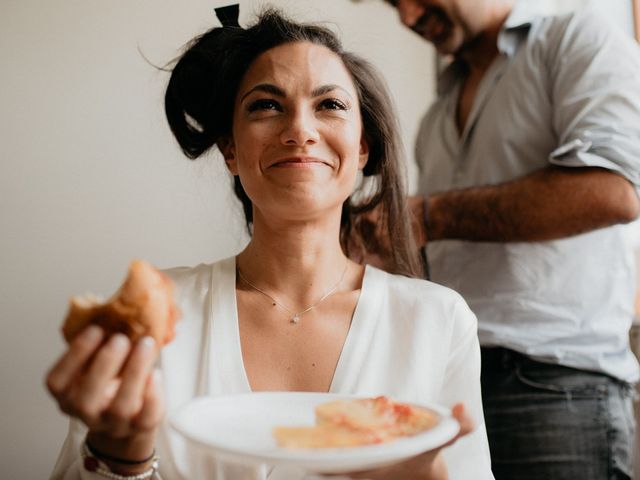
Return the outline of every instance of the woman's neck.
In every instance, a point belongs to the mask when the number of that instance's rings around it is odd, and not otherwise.
[[[238,255],[237,265],[245,278],[254,285],[268,291],[286,303],[304,305],[315,301],[339,281],[349,261],[343,253],[339,240],[339,222],[330,225],[318,224],[322,222],[280,222],[276,224],[267,222],[258,216],[254,221],[254,230],[252,238],[245,250]]]

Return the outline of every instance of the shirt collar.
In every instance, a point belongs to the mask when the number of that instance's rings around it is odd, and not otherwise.
[[[499,51],[511,58],[517,51],[522,42],[525,40],[531,28],[540,16],[536,11],[529,6],[529,2],[525,1],[517,1],[503,26],[498,36],[497,46]]]

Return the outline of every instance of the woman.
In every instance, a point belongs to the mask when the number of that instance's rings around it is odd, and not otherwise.
[[[105,340],[103,331],[92,326],[78,336],[48,375],[47,384],[63,411],[72,416],[71,429],[52,478],[214,478],[218,479],[305,478],[304,472],[233,465],[188,450],[163,422],[164,416],[196,395],[218,395],[270,390],[333,392],[367,395],[385,394],[402,400],[450,405],[463,399],[470,415],[459,405],[453,410],[461,424],[461,438],[453,446],[374,471],[347,474],[353,478],[445,479],[450,478],[492,479],[482,418],[475,318],[458,294],[429,282],[408,278],[420,274],[420,261],[412,249],[399,172],[398,141],[389,98],[369,65],[343,49],[333,34],[324,28],[290,22],[274,11],[266,11],[250,29],[240,29],[235,18],[195,39],[173,69],[166,96],[166,112],[174,135],[187,156],[195,159],[217,144],[234,179],[236,193],[242,203],[252,241],[238,256],[209,265],[171,270],[184,320],[178,337],[160,352],[163,385],[152,371],[156,351],[148,338],[133,346],[120,334]],[[360,243],[347,240],[356,237],[359,216],[381,204],[393,239],[394,265],[396,276],[352,262],[347,255]],[[352,199],[359,172],[375,181],[360,204]],[[478,423],[472,434],[470,416]],[[158,469],[154,451],[163,459]]]

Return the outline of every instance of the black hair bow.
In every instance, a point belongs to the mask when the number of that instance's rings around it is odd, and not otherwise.
[[[223,7],[215,8],[214,10],[219,20],[224,27],[234,27],[239,28],[240,26],[238,21],[239,17],[239,4],[234,4]]]

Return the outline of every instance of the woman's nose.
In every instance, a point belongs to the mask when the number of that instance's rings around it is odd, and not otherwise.
[[[314,117],[311,113],[300,111],[296,111],[287,119],[287,123],[281,134],[282,143],[289,145],[303,146],[316,143],[319,139],[319,135]]]
[[[403,24],[409,27],[413,27],[421,16],[424,14],[424,7],[416,0],[398,0],[396,7],[399,13],[400,18]]]

